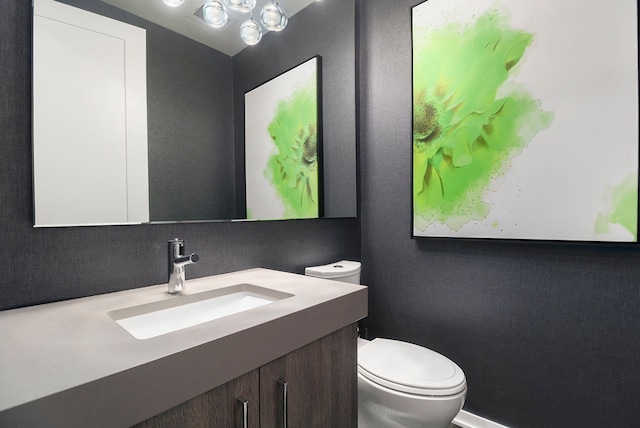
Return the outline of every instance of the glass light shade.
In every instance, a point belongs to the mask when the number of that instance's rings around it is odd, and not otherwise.
[[[229,16],[223,5],[219,1],[215,0],[211,0],[204,4],[202,11],[205,21],[211,26],[215,28],[219,28],[224,27],[228,21]]]
[[[171,7],[175,7],[179,6],[184,3],[185,0],[163,0],[163,2],[167,5]]]
[[[267,4],[262,8],[260,18],[262,24],[267,30],[274,31],[282,31],[286,27],[288,20],[287,16],[277,3],[272,2]]]
[[[262,35],[262,31],[260,27],[257,22],[252,19],[246,21],[241,25],[240,30],[240,35],[245,44],[250,45],[255,45],[261,41]]]
[[[230,9],[242,12],[251,12],[254,8],[256,4],[256,0],[226,0],[226,4]]]

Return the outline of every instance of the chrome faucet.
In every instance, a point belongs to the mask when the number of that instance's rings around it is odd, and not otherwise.
[[[184,255],[184,241],[177,238],[168,241],[168,272],[169,276],[168,281],[168,292],[171,294],[179,293],[184,291],[185,275],[185,265],[196,263],[199,259],[199,256],[194,253],[188,256]]]

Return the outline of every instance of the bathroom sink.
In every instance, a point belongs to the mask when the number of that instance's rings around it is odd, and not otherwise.
[[[183,329],[266,305],[294,295],[250,284],[237,284],[228,287],[186,295],[176,295],[171,298],[109,312],[110,317],[133,336],[138,339],[147,339]]]

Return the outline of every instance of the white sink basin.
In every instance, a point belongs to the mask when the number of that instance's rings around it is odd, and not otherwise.
[[[228,287],[187,295],[177,295],[169,299],[113,311],[109,314],[116,322],[137,339],[147,339],[190,327],[269,304],[294,295],[249,284],[238,284]]]

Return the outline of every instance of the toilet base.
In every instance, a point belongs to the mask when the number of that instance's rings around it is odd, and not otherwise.
[[[421,396],[395,391],[383,386],[375,384],[358,373],[358,428],[447,428],[463,406],[466,395],[466,388],[461,392],[451,396],[437,397]]]

